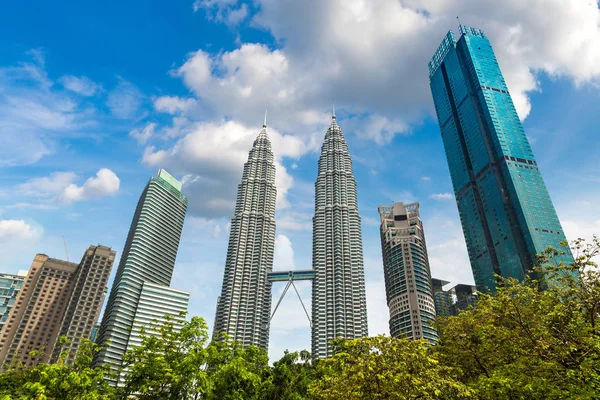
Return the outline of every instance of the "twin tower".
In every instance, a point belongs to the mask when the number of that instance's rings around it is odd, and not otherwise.
[[[334,114],[323,143],[318,165],[318,175],[315,185],[315,212],[313,220],[313,241],[312,270],[273,272],[274,249],[276,225],[275,220],[276,194],[274,157],[265,122],[249,153],[238,189],[235,211],[232,220],[221,295],[218,299],[214,332],[225,332],[232,339],[246,346],[256,345],[266,350],[268,346],[271,311],[271,289],[273,281],[304,279],[312,279],[312,353],[314,358],[326,358],[333,354],[332,340],[340,337],[349,339],[367,336],[367,316],[360,216],[358,212],[356,182],[346,141]]]

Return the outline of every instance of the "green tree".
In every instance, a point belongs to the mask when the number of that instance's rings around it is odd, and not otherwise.
[[[240,344],[231,340],[224,334],[219,339],[212,342],[207,349],[209,355],[208,360],[212,390],[206,399],[223,400],[247,400],[260,399],[268,389],[268,380],[269,374],[268,357],[265,351],[256,346],[244,347]]]
[[[126,372],[124,386],[120,395],[125,398],[133,394],[140,400],[179,399],[200,399],[212,389],[206,366],[208,353],[206,347],[208,339],[208,329],[204,320],[199,317],[193,317],[178,330],[179,319],[168,316],[163,324],[151,323],[149,334],[144,328],[141,333],[142,344],[126,352],[123,359]]]
[[[459,371],[459,379],[474,390],[480,399],[561,399],[568,398],[589,399],[596,398],[600,390],[600,345],[597,322],[600,300],[600,284],[597,266],[593,261],[600,249],[599,239],[595,238],[590,245],[579,239],[573,246],[575,261],[572,265],[564,265],[559,261],[564,251],[548,248],[539,257],[539,267],[536,271],[541,280],[526,279],[523,283],[513,279],[500,279],[500,285],[494,296],[481,293],[476,306],[454,317],[442,318],[438,322],[439,341],[435,348],[441,362]]]
[[[282,358],[274,363],[271,369],[270,385],[264,397],[267,400],[301,400],[307,398],[309,384],[316,378],[315,371],[310,360],[310,353],[304,349],[303,351],[290,353],[286,351]]]
[[[106,370],[102,368],[94,369],[90,366],[94,355],[100,347],[88,340],[83,340],[78,351],[74,364],[68,366],[64,362],[67,353],[61,353],[57,363],[53,364],[41,363],[31,369],[19,364],[12,365],[7,371],[0,374],[0,399],[4,400],[15,399],[57,400],[69,399],[78,400],[106,400],[114,398],[114,390],[104,380]],[[64,344],[64,339],[60,340]]]
[[[320,375],[319,379],[312,384],[309,391],[312,398],[325,400],[342,399],[462,399],[471,397],[471,392],[466,386],[455,379],[456,372],[453,368],[442,365],[428,343],[423,340],[414,341],[386,336],[378,336],[349,340],[337,340],[335,343],[339,350],[333,357],[319,362],[316,366]]]

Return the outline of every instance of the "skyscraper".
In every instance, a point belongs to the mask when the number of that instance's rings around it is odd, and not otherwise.
[[[315,274],[312,293],[312,353],[314,358],[326,358],[333,354],[332,340],[338,338],[352,339],[367,336],[368,332],[361,227],[361,219],[358,211],[356,183],[353,173],[352,162],[343,133],[338,125],[334,114],[330,125],[326,133],[318,164],[318,175],[315,185],[315,214],[313,220],[313,267]]]
[[[432,324],[436,315],[433,295],[429,262],[422,222],[419,215],[419,203],[414,203],[405,205],[400,202],[390,206],[378,206],[381,222],[380,229],[387,302],[390,314],[389,326],[391,335],[395,337],[406,337],[410,339],[426,339],[432,342],[437,340],[437,333]]]
[[[72,363],[83,338],[90,338],[92,330],[98,319],[106,286],[116,253],[108,247],[99,245],[89,247],[79,264],[54,259],[42,254],[36,255],[11,313],[0,341],[0,363],[6,365],[17,359],[27,365],[34,365],[40,362],[47,362],[57,358],[61,351],[67,351],[66,364]],[[58,337],[65,335],[69,343],[63,348],[58,348]],[[38,350],[38,355],[30,355],[31,350]]]
[[[256,345],[266,350],[268,346],[269,336],[269,321],[271,309],[271,284],[267,279],[267,274],[272,271],[275,239],[275,217],[276,195],[274,158],[270,141],[267,135],[266,120],[250,151],[248,160],[244,166],[242,179],[239,185],[234,215],[232,219],[221,294],[218,298],[214,333],[224,332],[232,339],[244,345]]]
[[[1,333],[15,302],[24,280],[27,275],[27,270],[20,270],[16,275],[10,274],[0,274],[0,333]]]
[[[159,170],[157,176],[151,178],[140,198],[133,219],[109,297],[98,336],[97,343],[103,346],[102,350],[96,354],[94,365],[107,364],[116,369],[120,366],[123,355],[127,349],[130,334],[143,287],[145,282],[168,287],[171,281],[187,207],[187,199],[181,192],[181,184],[164,170]]]
[[[462,37],[457,42],[452,31],[447,34],[429,64],[430,84],[471,264],[478,290],[495,290],[496,284],[494,274],[522,279],[529,273],[536,260],[535,256],[549,245],[558,249],[565,236],[519,118],[490,43],[483,31],[462,25],[458,27]],[[571,254],[567,254],[564,261],[572,260]]]
[[[435,278],[431,278],[434,301],[435,305],[436,316],[441,316],[443,317],[452,315],[452,306],[454,303],[453,295],[451,291],[447,291],[443,290],[443,287],[451,282]]]
[[[108,281],[113,265],[116,254],[111,248],[99,245],[95,246],[91,245],[86,251],[72,279],[72,292],[61,325],[59,337],[64,335],[69,341],[62,349],[54,345],[54,359],[58,358],[61,351],[67,351],[66,363],[71,364],[74,360],[82,338],[91,339],[92,331],[98,320],[105,295]]]
[[[77,264],[51,258],[43,254],[37,254],[34,259],[3,331],[0,341],[0,364],[4,369],[13,362],[17,360],[28,366],[33,366],[40,362],[48,362],[52,356],[54,344],[61,330],[61,322],[64,316],[70,296],[72,287],[72,277],[77,268]],[[35,355],[29,353],[35,350],[41,353]]]

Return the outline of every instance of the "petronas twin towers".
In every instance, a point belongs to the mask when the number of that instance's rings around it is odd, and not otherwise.
[[[355,338],[367,336],[367,320],[361,225],[357,204],[356,183],[352,168],[352,162],[343,133],[338,125],[334,114],[323,143],[318,166],[318,175],[315,185],[315,214],[313,220],[313,243],[312,272],[304,275],[313,277],[312,304],[312,353],[315,358],[331,357],[333,351],[332,340],[338,338]],[[272,273],[275,237],[275,209],[276,197],[274,157],[264,122],[263,128],[254,143],[243,171],[242,181],[239,185],[235,210],[232,221],[221,295],[218,299],[214,333],[224,332],[232,339],[244,345],[255,345],[268,349],[272,280],[281,273]],[[291,272],[289,280],[294,280]]]

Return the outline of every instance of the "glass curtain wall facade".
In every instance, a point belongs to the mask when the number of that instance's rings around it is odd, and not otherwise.
[[[405,337],[415,340],[424,338],[431,342],[437,340],[437,333],[432,324],[436,315],[435,303],[433,295],[430,269],[423,227],[418,211],[419,203],[406,204],[396,203],[392,206],[378,206],[381,223],[380,227],[386,294],[390,317],[389,324],[391,337]]]
[[[275,211],[276,203],[275,168],[274,157],[265,124],[254,143],[244,168],[241,182],[238,187],[235,211],[232,220],[221,294],[217,301],[214,334],[224,332],[232,339],[245,346],[255,345],[267,350],[269,338],[269,324],[271,309],[271,284],[267,279],[267,275],[273,268],[275,237]]]
[[[0,274],[0,333],[1,333],[12,309],[24,280],[27,275],[27,271],[21,270],[16,275],[10,274]]]
[[[471,264],[478,291],[494,291],[496,286],[495,274],[521,280],[530,272],[538,254],[549,245],[558,249],[565,236],[505,82],[490,42],[483,31],[462,25],[458,28],[462,37],[457,41],[452,31],[447,34],[429,64],[430,84]],[[573,258],[567,253],[564,260],[569,263]]]
[[[141,196],[137,206],[109,297],[96,343],[103,346],[102,350],[95,355],[94,365],[108,364],[114,369],[119,369],[122,357],[126,350],[138,303],[144,282],[165,286],[169,286],[171,281],[187,207],[187,199],[181,192],[181,184],[164,170],[160,170],[156,176],[150,179]]]
[[[315,214],[313,220],[313,268],[315,272],[312,294],[312,353],[314,358],[325,358],[333,355],[332,340],[338,338],[360,338],[368,335],[361,225],[357,202],[356,183],[353,173],[352,162],[343,133],[337,123],[334,114],[331,124],[326,133],[318,165],[318,175],[315,185]]]

